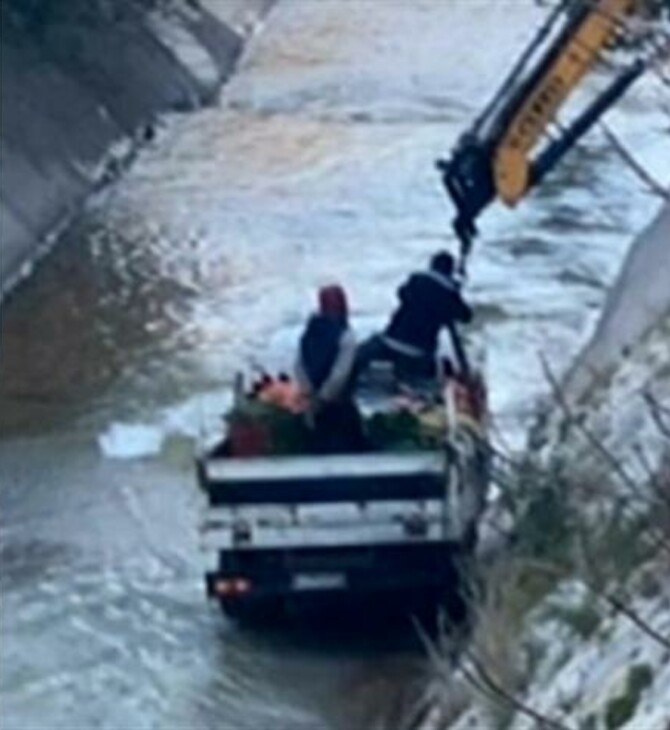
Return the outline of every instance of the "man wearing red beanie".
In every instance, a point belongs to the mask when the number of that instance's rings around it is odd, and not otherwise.
[[[356,448],[362,443],[362,428],[359,415],[352,397],[352,378],[356,352],[355,336],[348,323],[348,305],[345,291],[341,286],[334,284],[320,288],[318,295],[319,311],[311,316],[301,337],[296,367],[296,378],[302,390],[309,397],[311,418],[317,438],[317,450],[331,452]]]

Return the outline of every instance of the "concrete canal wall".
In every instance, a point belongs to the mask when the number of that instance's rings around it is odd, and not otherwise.
[[[670,315],[670,203],[666,202],[652,222],[633,242],[616,281],[612,286],[593,336],[575,362],[566,379],[566,390],[572,398],[579,400],[610,375],[630,353],[649,329]]]
[[[153,121],[164,111],[192,109],[215,99],[217,90],[230,74],[253,28],[272,4],[270,0],[32,0],[2,0],[0,170],[0,292],[4,295],[49,244],[48,236],[59,229],[98,185],[102,184],[141,141],[151,135]]]

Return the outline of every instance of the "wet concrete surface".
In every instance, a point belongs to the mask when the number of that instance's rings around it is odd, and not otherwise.
[[[197,526],[201,502],[191,469],[193,442],[204,420],[223,409],[235,371],[261,362],[288,369],[297,335],[318,285],[336,279],[346,284],[361,337],[383,323],[399,282],[437,248],[454,244],[448,225],[450,214],[432,166],[473,118],[538,22],[542,12],[531,2],[480,0],[356,0],[295,0],[278,5],[216,109],[167,120],[127,178],[95,199],[36,273],[3,305],[0,392],[0,531],[2,651],[0,710],[2,728],[342,728],[397,727],[420,696],[431,666],[407,625],[344,634],[331,623],[317,632],[249,632],[229,623],[205,601],[202,578],[206,563],[198,549]],[[493,404],[499,428],[513,439],[522,433],[542,388],[538,352],[564,365],[583,339],[633,233],[655,208],[598,135],[516,213],[489,212],[468,289],[481,315],[475,339],[486,348]],[[646,87],[621,110],[622,128],[654,153],[657,119],[649,110],[655,89]]]

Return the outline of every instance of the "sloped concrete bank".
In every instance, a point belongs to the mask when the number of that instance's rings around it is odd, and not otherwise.
[[[607,300],[601,317],[592,338],[580,355],[566,378],[566,387],[574,398],[580,398],[615,369],[646,333],[670,312],[670,211],[670,203],[666,203],[653,221],[639,236],[633,244]]]
[[[266,14],[274,0],[174,0],[170,2],[131,0],[85,2],[81,0],[36,0],[26,3],[10,0],[2,5],[1,81],[2,111],[0,134],[1,175],[0,192],[0,295],[4,295],[54,239],[58,231],[92,191],[128,161],[138,144],[152,136],[152,123],[163,111],[192,109],[212,101],[222,83],[228,78],[257,22]]]
[[[670,275],[670,204],[666,202],[653,220],[634,241],[606,301],[593,334],[563,379],[564,397],[571,412],[569,419],[561,409],[550,408],[544,423],[540,424],[530,439],[533,444],[549,450],[562,449],[578,455],[585,465],[589,451],[580,435],[581,429],[570,428],[570,422],[577,419],[616,453],[626,467],[635,471],[640,462],[636,454],[641,448],[647,452],[653,469],[659,468],[665,445],[663,435],[659,433],[648,398],[659,399],[665,409],[670,406]]]

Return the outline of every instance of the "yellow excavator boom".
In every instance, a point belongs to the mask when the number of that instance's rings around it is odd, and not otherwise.
[[[648,16],[654,0],[559,0],[546,21],[507,77],[496,95],[457,144],[449,160],[439,160],[437,164],[445,187],[457,211],[453,229],[461,242],[461,261],[465,260],[477,231],[475,221],[480,212],[497,197],[510,207],[515,205],[550,172],[569,150],[626,91],[648,66],[654,57],[637,35],[630,44],[632,27],[646,28],[644,22],[634,26],[630,20]],[[574,119],[547,142],[549,128],[571,95],[606,53],[615,48],[622,39],[628,44],[633,59],[609,77],[609,85],[588,102]]]
[[[529,188],[531,160],[529,156],[565,101],[596,63],[600,55],[613,41],[626,18],[636,11],[640,0],[595,0],[591,9],[562,48],[512,120],[496,149],[494,163],[494,177],[497,194],[505,204],[513,206],[523,197]]]

